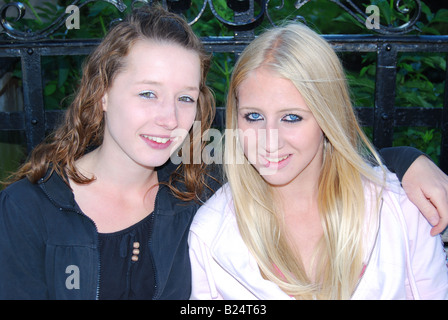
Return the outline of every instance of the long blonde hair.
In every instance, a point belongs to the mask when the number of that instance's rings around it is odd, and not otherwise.
[[[318,206],[324,233],[315,258],[316,283],[308,278],[301,262],[286,239],[281,213],[273,190],[245,158],[243,165],[236,165],[238,159],[244,158],[242,148],[235,137],[226,139],[225,170],[231,188],[239,228],[245,242],[256,259],[264,277],[278,284],[283,291],[299,299],[348,299],[352,294],[361,273],[364,256],[363,245],[363,228],[365,209],[363,181],[368,179],[381,184],[382,180],[372,168],[372,164],[381,164],[380,158],[359,125],[351,103],[346,80],[341,63],[331,46],[316,33],[304,25],[293,23],[266,31],[250,44],[242,54],[235,66],[227,99],[226,124],[228,129],[237,129],[238,88],[251,71],[263,66],[268,68],[280,76],[291,81],[303,97],[325,135],[323,163],[319,183]]]

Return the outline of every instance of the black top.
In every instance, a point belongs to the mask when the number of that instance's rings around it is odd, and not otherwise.
[[[154,293],[155,277],[153,264],[151,259],[149,243],[152,227],[153,215],[150,214],[139,222],[123,230],[111,233],[99,233],[100,257],[101,264],[100,275],[100,290],[99,299],[105,300],[138,299],[152,299]]]
[[[28,179],[23,179],[11,185],[0,193],[0,299],[46,299],[75,300],[100,299],[100,291],[105,299],[112,289],[102,288],[101,279],[112,279],[107,274],[107,266],[114,266],[114,262],[101,261],[100,254],[99,236],[94,222],[84,214],[77,204],[70,188],[56,173],[48,174],[34,185]],[[152,214],[151,231],[146,240],[137,239],[141,246],[138,260],[143,259],[145,246],[141,243],[149,243],[149,252],[154,270],[155,285],[152,293],[147,294],[154,300],[164,300],[189,299],[191,291],[191,275],[188,248],[188,235],[191,222],[201,203],[193,201],[186,202],[176,198],[167,185],[170,175],[177,166],[169,162],[156,170],[160,183]],[[144,299],[136,292],[131,275],[131,287],[136,297]],[[218,184],[214,185],[214,180],[210,179],[209,183],[214,190],[218,190]],[[186,186],[181,182],[177,181],[173,184],[182,189]],[[134,275],[141,261],[132,265]],[[202,194],[204,202],[212,192]],[[220,175],[217,171],[215,176],[219,179]]]

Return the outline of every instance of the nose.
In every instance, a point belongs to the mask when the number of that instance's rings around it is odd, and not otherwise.
[[[262,148],[266,151],[267,154],[272,154],[278,152],[278,151],[281,147],[281,139],[279,129],[275,124],[268,123],[265,128],[265,130],[264,134],[261,134],[261,144]]]
[[[162,127],[168,130],[174,130],[178,125],[178,119],[176,103],[173,101],[166,101],[158,108],[157,113],[155,120],[155,122],[157,125]]]

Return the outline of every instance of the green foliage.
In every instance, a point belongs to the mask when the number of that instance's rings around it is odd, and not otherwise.
[[[441,54],[424,53],[420,54],[400,54],[398,58],[396,106],[442,107],[443,101],[444,79],[446,71],[446,56]],[[269,16],[278,24],[285,20],[297,19],[301,16],[305,18],[307,24],[321,34],[346,34],[373,33],[358,21],[331,0],[311,0],[301,7],[296,9],[296,0],[272,0],[269,4]],[[66,108],[81,76],[81,66],[84,56],[61,56],[57,57],[43,57],[43,67],[44,95],[46,109],[62,109]],[[64,25],[49,38],[63,39],[90,39],[103,37],[115,19],[122,17],[130,10],[132,0],[123,0],[128,8],[127,12],[120,13],[112,4],[102,1],[87,4],[80,9],[80,29],[67,30]],[[340,54],[345,66],[355,106],[373,106],[375,83],[376,57],[375,53]],[[36,31],[44,29],[65,12],[65,8],[74,1],[61,0],[57,1],[44,1],[34,7],[27,1],[23,1],[31,16],[14,24],[15,29]],[[427,153],[436,161],[440,154],[441,132],[433,128],[395,128],[394,145],[412,145]],[[215,53],[208,81],[216,96],[218,106],[224,106],[226,94],[235,58],[232,53]],[[380,23],[386,26],[400,26],[411,18],[413,13],[413,1],[400,1],[401,9],[408,5],[410,10],[408,14],[398,12],[394,7],[394,0],[351,0],[362,9],[373,3],[380,8]],[[448,9],[441,9],[433,13],[428,6],[422,2],[422,13],[417,25],[418,29],[411,34],[434,35],[448,34]],[[193,25],[193,29],[200,37],[217,36],[232,36],[233,32],[221,24],[213,15],[208,3],[200,20]],[[233,20],[233,12],[227,6],[227,0],[213,0],[214,7],[221,17],[229,21]],[[203,0],[192,0],[192,7],[185,15],[188,20],[192,20],[202,9]],[[256,32],[257,34],[271,25],[266,18]],[[22,76],[19,63],[14,73],[19,80]],[[6,147],[0,146],[1,158],[5,157]],[[9,163],[15,163],[17,156],[10,156]],[[258,2],[254,10],[256,15],[261,9]],[[5,0],[5,4],[14,1]],[[1,173],[5,168],[0,168]]]
[[[196,34],[201,37],[216,36],[233,36],[233,32],[229,30],[215,18],[213,14],[209,5],[208,4],[199,21],[193,24],[192,27]],[[213,4],[216,11],[222,18],[228,21],[233,21],[234,17],[233,15],[233,11],[229,10],[226,3],[226,0],[214,0]],[[203,1],[193,1],[191,9],[184,13],[188,21],[193,20],[199,13],[203,5]]]
[[[20,133],[14,132],[4,132],[0,131],[0,181],[2,181],[10,174],[15,171],[25,157],[26,155],[26,147],[21,143],[24,141],[24,137],[21,137]],[[0,191],[2,188],[0,184]]]
[[[441,141],[441,130],[437,129],[422,127],[407,127],[405,128],[397,128],[394,133],[394,139],[393,146],[403,146],[403,145],[415,147],[425,152],[429,156],[431,157],[433,161],[438,162],[438,156],[440,155]]]
[[[230,79],[233,68],[234,62],[234,55],[229,53],[218,53],[214,54],[212,66],[210,71],[208,75],[208,84],[213,90],[216,99],[217,107],[224,107],[226,99],[227,91],[230,83]]]
[[[446,54],[426,53],[402,53],[398,55],[395,105],[399,107],[422,107],[426,108],[443,106],[444,81],[446,72]],[[347,74],[355,106],[373,106],[375,85],[376,53],[366,53],[362,55],[361,63],[358,68],[351,68],[347,70]],[[393,145],[398,146],[402,145],[413,146],[425,152],[437,163],[440,155],[441,135],[441,129],[415,127],[411,128],[395,128]],[[419,21],[416,25],[421,30],[417,34],[437,35],[448,34],[448,9],[441,9],[433,14],[428,6],[422,2],[422,13]],[[386,25],[397,26],[399,21],[406,21],[404,16],[396,11],[392,5],[394,1],[372,0],[372,4],[378,5],[381,13],[381,23]],[[345,13],[335,19],[340,22],[354,23],[358,29],[366,28],[349,15]]]

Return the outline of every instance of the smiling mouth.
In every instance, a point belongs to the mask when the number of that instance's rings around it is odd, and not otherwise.
[[[290,156],[288,155],[285,156],[280,158],[273,158],[265,157],[266,160],[272,163],[278,163],[288,158]]]
[[[153,141],[160,144],[165,144],[171,141],[171,138],[165,138],[152,136],[146,135],[142,135],[143,138]]]

